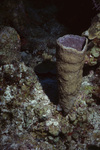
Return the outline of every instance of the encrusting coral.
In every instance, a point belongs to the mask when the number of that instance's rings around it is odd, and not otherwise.
[[[57,66],[58,82],[59,98],[59,102],[65,113],[65,114],[69,112],[72,107],[73,106],[75,97],[77,93],[80,88],[82,79],[82,74],[83,70],[82,70],[84,63],[85,52],[87,47],[87,42],[88,40],[84,37],[83,37],[76,35],[66,35],[62,37],[60,37],[57,41]]]

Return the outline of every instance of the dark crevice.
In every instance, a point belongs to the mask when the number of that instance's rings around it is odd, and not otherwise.
[[[47,61],[49,60],[45,61],[35,67],[35,72],[37,75],[39,79],[39,81],[41,84],[44,91],[49,98],[52,103],[57,104],[58,104],[58,88],[57,83],[56,68],[56,64],[55,62]]]
[[[92,69],[95,73],[96,70],[99,66],[99,64],[92,66],[87,65],[89,64],[85,64],[83,68],[83,76],[87,76],[90,72]]]
[[[98,147],[95,145],[89,145],[88,148],[88,150],[100,150],[100,147]]]

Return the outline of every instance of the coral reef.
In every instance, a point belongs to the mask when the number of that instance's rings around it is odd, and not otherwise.
[[[100,116],[99,112],[100,106],[95,103],[95,99],[92,98],[92,94],[96,88],[97,84],[96,83],[96,77],[93,73],[86,76],[82,79],[82,85],[78,96],[74,105],[74,106],[66,117],[62,116],[61,110],[57,111],[57,107],[50,102],[50,100],[46,94],[45,94],[41,85],[39,82],[38,78],[32,68],[27,67],[24,63],[17,64],[8,64],[0,66],[0,107],[0,127],[1,131],[0,138],[0,148],[3,149],[27,149],[25,150],[32,149],[36,149],[53,150],[51,149],[58,150],[56,149],[63,150],[69,149],[73,150],[77,149],[81,147],[82,150],[87,149],[87,145],[92,145],[92,144],[100,146],[99,129],[100,131],[100,121],[99,123]],[[95,79],[95,84],[92,83]],[[97,72],[100,73],[100,71]]]
[[[83,72],[82,83],[74,104],[68,115],[63,116],[62,109],[58,103],[57,74],[55,65],[56,63],[56,39],[66,34],[72,34],[83,32],[85,30],[89,27],[91,18],[91,13],[87,13],[86,9],[91,10],[88,6],[88,0],[80,1],[81,0],[75,1],[71,0],[69,5],[67,1],[62,3],[62,1],[58,2],[57,0],[52,1],[44,0],[16,0],[5,0],[0,2],[0,33],[0,38],[0,60],[3,60],[0,63],[0,150],[67,150],[83,150],[100,149],[100,78],[100,57],[99,53],[100,43],[98,37],[92,40],[88,40],[93,43],[88,46],[88,51],[86,52],[87,63],[86,60]],[[58,14],[66,23],[66,27],[62,21],[58,19]],[[89,62],[91,57],[97,65]],[[21,52],[20,49],[20,40],[21,42]],[[61,9],[60,13],[58,13],[60,7]],[[1,36],[3,33],[6,37]],[[21,54],[21,63],[20,60],[20,52]],[[87,64],[87,73],[86,70],[86,62]],[[72,7],[72,2],[75,4]],[[75,29],[73,33],[72,28]],[[94,28],[97,33],[98,30]],[[82,14],[79,13],[81,10]],[[68,7],[71,6],[71,9]]]

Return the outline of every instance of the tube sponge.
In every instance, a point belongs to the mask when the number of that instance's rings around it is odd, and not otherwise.
[[[57,68],[58,84],[59,98],[59,102],[65,113],[66,114],[69,112],[73,105],[75,101],[75,97],[77,94],[80,88],[82,80],[83,67],[84,63],[85,54],[87,46],[87,44],[88,40],[84,37],[82,37],[77,35],[73,35],[69,34],[71,35],[66,35],[57,39],[57,47],[56,52],[57,64]]]

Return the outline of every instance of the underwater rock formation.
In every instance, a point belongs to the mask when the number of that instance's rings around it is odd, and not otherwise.
[[[57,66],[58,82],[59,98],[59,102],[65,113],[66,114],[69,112],[73,105],[75,100],[74,100],[77,93],[80,88],[82,79],[82,70],[84,63],[85,52],[87,47],[87,41],[88,41],[85,37],[81,37],[77,35],[66,35],[62,37],[60,37],[57,41]]]
[[[88,50],[86,56],[85,64],[88,64],[90,66],[94,66],[98,63],[100,62],[99,58],[100,54],[100,13],[98,13],[92,20],[91,25],[87,30],[82,33],[82,36],[86,36],[89,40],[88,46]]]
[[[91,26],[90,25],[89,29],[82,33],[83,36],[86,36],[90,39],[88,40],[92,40],[96,39],[100,40],[100,13],[99,13],[92,19]]]
[[[5,26],[7,27],[1,27],[0,30],[0,64],[3,64],[12,63],[12,61],[19,61],[21,59],[20,52],[21,45],[20,41],[20,37],[19,35],[14,28],[9,27]]]

